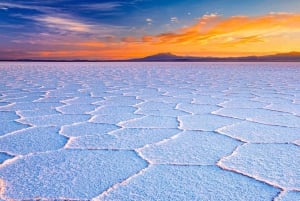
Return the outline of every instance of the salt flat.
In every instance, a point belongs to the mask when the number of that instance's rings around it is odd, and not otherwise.
[[[115,201],[142,200],[182,201],[187,200],[216,201],[300,201],[300,63],[52,63],[35,63],[1,62],[0,70],[0,200],[95,200]]]

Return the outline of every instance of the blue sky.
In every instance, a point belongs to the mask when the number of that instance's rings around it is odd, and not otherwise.
[[[47,50],[51,51],[58,48],[68,47],[68,44],[58,44],[64,38],[71,39],[75,41],[86,39],[86,40],[107,42],[124,38],[133,37],[142,37],[145,35],[154,35],[172,32],[195,24],[199,19],[205,15],[218,15],[224,18],[232,16],[258,16],[265,15],[269,13],[299,13],[300,5],[300,0],[294,0],[287,1],[281,0],[246,0],[242,1],[236,0],[188,0],[184,1],[174,0],[166,0],[157,1],[151,0],[107,1],[99,0],[1,0],[0,5],[0,45],[3,55],[24,54],[34,54],[35,51],[42,50]],[[46,38],[49,39],[48,43],[44,43]]]

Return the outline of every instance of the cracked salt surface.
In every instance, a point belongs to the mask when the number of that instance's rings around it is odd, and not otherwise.
[[[179,200],[296,201],[300,201],[300,116],[299,63],[17,63],[1,62],[0,68],[0,97],[0,200],[8,201],[13,200],[110,200]]]
[[[126,184],[108,193],[99,199],[103,201],[120,200],[149,200],[153,201],[158,200],[174,200],[178,201],[187,200],[201,200],[205,201],[216,200],[251,200],[256,201],[271,200],[277,194],[279,190],[265,184],[256,181],[244,176],[227,171],[225,171],[213,166],[193,166],[157,165],[148,169],[141,175],[132,179]]]

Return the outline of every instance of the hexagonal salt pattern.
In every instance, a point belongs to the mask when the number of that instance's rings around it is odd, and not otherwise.
[[[156,164],[167,164],[190,165],[214,165],[222,156],[231,154],[237,146],[243,144],[234,139],[211,132],[185,131],[176,136],[169,140],[149,146],[141,150],[142,155],[153,163]]]
[[[126,185],[121,185],[99,197],[98,200],[104,201],[119,200],[126,200],[130,201],[137,200],[147,200],[151,201],[162,200],[171,200],[175,201],[190,200],[201,200],[205,201],[218,200],[253,200],[258,201],[271,200],[279,191],[278,189],[251,179],[242,175],[222,170],[216,167],[210,166],[179,166],[159,165],[157,166],[152,166],[140,175],[129,180]]]
[[[36,127],[32,128],[29,128],[25,130],[15,132],[15,133],[10,135],[4,136],[0,138],[0,153],[1,151],[17,155],[21,155],[38,152],[43,152],[51,150],[56,150],[61,148],[67,143],[68,139],[58,133],[59,129],[54,127]]]
[[[163,129],[155,128],[157,129],[141,128],[123,128],[106,134],[93,135],[89,135],[73,138],[69,141],[68,146],[69,148],[102,149],[134,149],[141,148],[150,144],[156,143],[161,141],[172,137],[181,131],[178,129]]]
[[[217,201],[221,200],[250,201],[298,201],[300,189],[300,151],[300,119],[299,115],[300,97],[299,79],[300,75],[299,63],[124,63],[25,63],[1,62],[0,67],[0,90],[0,201],[43,200],[50,201],[75,200],[79,201],[150,200],[198,200]]]
[[[292,144],[246,144],[246,145],[239,147],[234,154],[221,160],[218,164],[222,167],[229,170],[233,170],[257,179],[280,187],[284,189],[295,189],[300,190],[300,162],[299,158],[300,154],[300,147]]]
[[[276,126],[256,123],[256,122],[243,121],[243,122],[238,123],[220,128],[218,131],[219,132],[234,138],[253,143],[290,143],[298,139],[299,139],[300,129],[300,128],[293,128],[280,126]]]
[[[0,169],[0,176],[7,184],[2,197],[14,199],[32,199],[36,198],[49,199],[62,198],[66,199],[87,200],[93,198],[108,188],[115,183],[120,182],[125,179],[138,172],[147,166],[147,163],[141,159],[132,151],[114,151],[92,150],[62,150],[45,153],[37,154],[21,157],[14,162],[6,165]]]

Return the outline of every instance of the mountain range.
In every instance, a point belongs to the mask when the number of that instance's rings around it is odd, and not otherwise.
[[[256,56],[234,57],[205,57],[183,56],[178,56],[171,53],[161,53],[149,56],[142,58],[133,59],[130,61],[176,61],[197,62],[227,62],[225,61],[232,62],[237,62],[241,61],[250,62],[290,62],[300,61],[300,52],[291,52],[287,53],[284,53],[271,55],[263,56]]]
[[[34,62],[32,61],[55,62],[300,62],[300,52],[291,52],[287,53],[283,53],[271,55],[263,56],[255,56],[233,57],[207,57],[185,56],[181,56],[170,53],[161,53],[141,58],[130,59],[118,60],[84,60],[78,59],[73,60],[61,59],[28,59],[6,60],[4,59],[0,61],[25,61],[23,62],[29,61]]]

